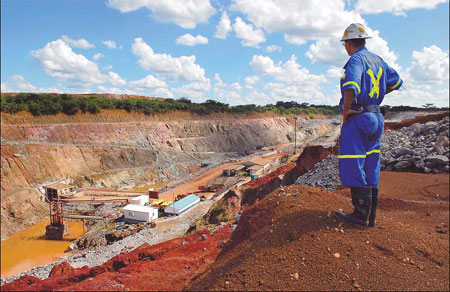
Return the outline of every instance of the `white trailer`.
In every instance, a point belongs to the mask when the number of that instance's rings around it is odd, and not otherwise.
[[[138,205],[143,206],[147,203],[149,202],[149,196],[147,195],[140,195],[142,196],[135,197],[131,199],[130,200],[130,204]]]
[[[179,200],[171,204],[164,209],[165,214],[172,215],[179,215],[184,212],[195,206],[200,202],[200,198],[197,196],[193,194],[190,195]]]
[[[125,211],[124,212],[125,219],[137,220],[138,221],[150,222],[157,218],[158,218],[158,209],[151,206],[142,206],[134,204],[128,204],[123,208],[121,209]]]

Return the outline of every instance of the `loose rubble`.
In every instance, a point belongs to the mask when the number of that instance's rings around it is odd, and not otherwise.
[[[386,171],[406,171],[424,173],[449,173],[449,116],[438,122],[428,122],[424,124],[415,123],[409,127],[405,127],[398,130],[386,130],[381,140],[381,162],[380,169]],[[328,190],[335,190],[341,185],[338,172],[338,160],[336,155],[331,155],[315,165],[311,170],[296,180],[295,184],[319,187]]]

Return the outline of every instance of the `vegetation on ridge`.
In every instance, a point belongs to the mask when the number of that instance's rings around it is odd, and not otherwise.
[[[201,115],[205,115],[215,113],[236,113],[240,114],[255,113],[271,113],[283,115],[306,115],[313,118],[316,114],[332,115],[339,112],[338,106],[320,105],[311,105],[307,103],[298,103],[294,101],[284,102],[279,100],[275,105],[269,104],[262,106],[253,104],[232,106],[213,100],[208,100],[202,103],[193,103],[188,98],[172,99],[154,99],[154,100],[138,98],[119,99],[107,97],[89,96],[91,97],[74,97],[69,94],[49,94],[27,93],[21,93],[14,95],[10,94],[1,96],[1,111],[8,113],[16,113],[22,111],[29,111],[33,116],[46,115],[54,115],[61,112],[71,116],[79,112],[95,114],[104,109],[123,109],[129,112],[135,111],[148,115],[160,113],[167,113],[175,111],[187,111]],[[393,111],[412,110],[417,110],[419,109],[407,106],[401,106],[397,107],[387,107]],[[420,110],[436,110],[436,107],[425,107]]]

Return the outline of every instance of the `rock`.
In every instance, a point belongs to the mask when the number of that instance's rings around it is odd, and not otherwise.
[[[64,274],[68,274],[72,273],[74,269],[69,263],[65,262],[62,263],[58,265],[56,265],[52,268],[50,272],[49,277],[53,277]]]
[[[340,258],[340,254],[339,253],[336,253],[335,252],[334,257],[339,258]]]
[[[294,273],[294,277],[297,281],[299,279],[299,275],[296,271],[296,273]]]
[[[444,167],[448,164],[449,160],[446,156],[440,155],[433,155],[425,158],[424,160],[426,167],[433,169],[434,168]]]
[[[396,170],[401,171],[406,170],[411,167],[411,163],[408,161],[401,161],[397,163],[396,163],[393,168]]]

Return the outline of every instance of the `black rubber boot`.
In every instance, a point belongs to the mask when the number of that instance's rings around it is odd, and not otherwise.
[[[369,222],[368,227],[375,227],[376,221],[376,215],[378,200],[378,188],[372,188],[372,203],[371,210],[369,216]]]
[[[372,204],[372,188],[352,187],[351,190],[352,203],[354,207],[353,213],[345,213],[337,211],[334,211],[333,214],[337,219],[345,223],[349,223],[368,227],[369,221],[368,219]]]

